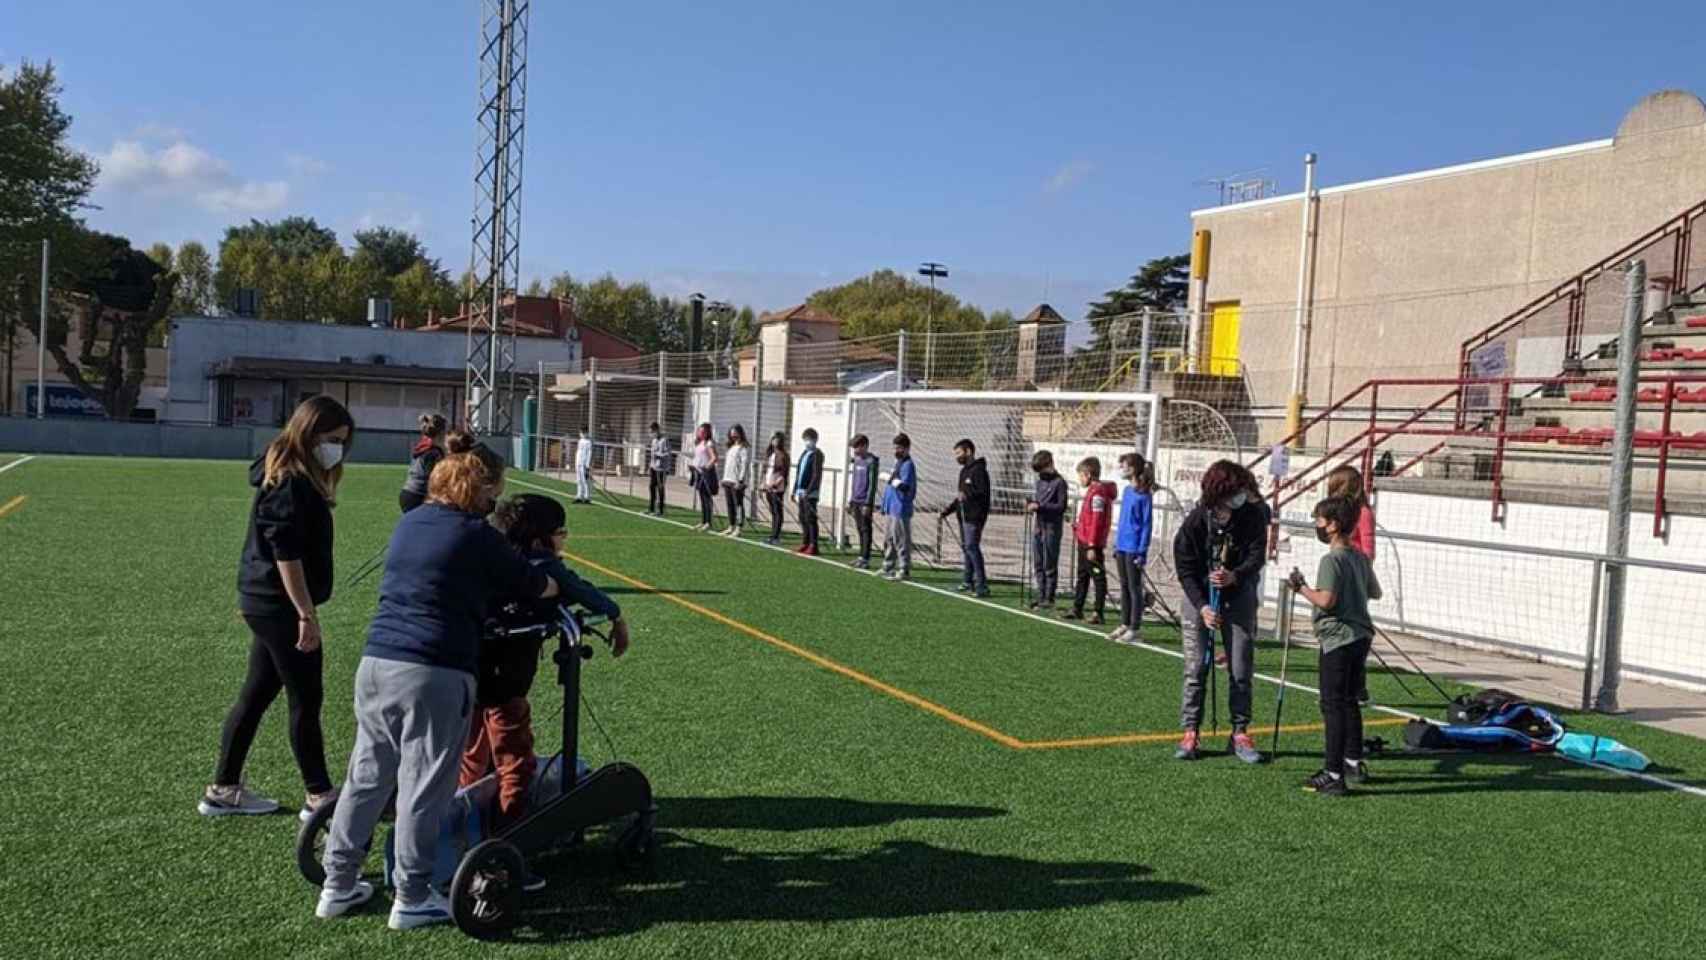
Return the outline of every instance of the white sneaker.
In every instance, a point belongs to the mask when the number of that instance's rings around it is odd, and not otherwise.
[[[319,919],[330,919],[342,916],[351,910],[366,903],[373,897],[374,889],[370,883],[358,880],[353,887],[347,890],[337,891],[327,888],[322,889],[315,913]]]
[[[393,902],[388,924],[391,930],[404,931],[426,926],[449,922],[452,918],[451,909],[448,898],[433,890],[423,902],[408,904],[399,899]]]
[[[1125,626],[1121,626],[1108,635],[1108,639],[1117,643],[1124,643],[1130,636],[1131,632],[1129,628]]]
[[[197,807],[199,815],[210,817],[237,815],[262,815],[274,813],[280,808],[276,801],[253,792],[242,784],[235,786],[209,786]]]

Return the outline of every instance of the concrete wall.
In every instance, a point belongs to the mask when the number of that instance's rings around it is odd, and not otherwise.
[[[1460,342],[1706,197],[1706,107],[1690,94],[1669,93],[1646,99],[1628,114],[1614,139],[1426,173],[1321,190],[1316,248],[1308,403],[1323,406],[1370,378],[1455,376]],[[1193,213],[1193,227],[1212,231],[1206,303],[1238,301],[1243,305],[1239,347],[1257,406],[1282,406],[1289,391],[1303,199],[1294,195]],[[1650,273],[1670,274],[1668,251],[1649,263]],[[1693,283],[1706,281],[1705,249],[1694,264]],[[1527,369],[1541,360],[1517,356],[1516,364]]]
[[[19,418],[0,418],[0,452],[100,456],[249,460],[261,453],[278,431],[269,427],[141,424],[54,417],[44,421]],[[349,456],[352,462],[407,464],[416,432],[359,431]],[[505,452],[508,443],[493,448]]]

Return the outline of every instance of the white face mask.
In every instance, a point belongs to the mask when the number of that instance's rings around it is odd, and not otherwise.
[[[1122,467],[1120,472],[1123,479],[1132,479],[1135,473],[1134,469],[1129,467]]]
[[[1242,491],[1229,498],[1226,505],[1229,509],[1234,510],[1242,508],[1246,503],[1248,498],[1246,493]]]
[[[342,460],[344,453],[344,447],[341,443],[327,440],[317,445],[314,451],[316,458],[324,469],[330,470],[336,467]]]

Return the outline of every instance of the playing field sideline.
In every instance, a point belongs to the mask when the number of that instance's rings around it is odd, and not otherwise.
[[[602,505],[570,509],[570,564],[617,596],[636,629],[629,658],[592,660],[585,695],[618,754],[644,768],[658,791],[664,851],[656,879],[635,877],[595,851],[559,862],[524,940],[573,941],[575,956],[1085,956],[1393,956],[1693,956],[1706,938],[1698,869],[1706,853],[1706,799],[1550,758],[1374,758],[1377,785],[1339,803],[1299,791],[1320,747],[1315,699],[1294,689],[1286,699],[1283,755],[1256,769],[1219,756],[1184,765],[1169,758],[1178,707],[1178,660],[1007,611],[688,531]],[[219,723],[241,677],[247,639],[234,611],[234,574],[249,497],[243,464],[40,457],[0,473],[0,684],[11,764],[0,800],[0,939],[6,956],[357,956],[403,947],[378,910],[330,925],[312,919],[313,894],[291,865],[292,818],[207,822],[194,815],[195,797],[211,772]],[[352,467],[337,510],[340,593],[326,609],[328,753],[339,768],[351,743],[350,684],[378,578],[342,590],[343,578],[387,541],[401,468]],[[1642,749],[1671,781],[1706,786],[1706,743],[1595,716],[1580,723]],[[301,793],[275,708],[250,759],[252,785],[287,801]],[[444,928],[407,937],[411,956],[460,957],[529,949],[476,943]],[[541,749],[554,749],[556,691],[544,672],[533,696]],[[1370,679],[1376,701],[1432,714],[1379,673]],[[1276,688],[1260,683],[1255,704],[1265,750]],[[591,722],[582,743],[595,763],[613,750]],[[1311,685],[1314,662],[1294,655],[1291,676]],[[1263,649],[1258,669],[1277,673],[1278,650]],[[551,480],[515,476],[516,484],[566,490]]]

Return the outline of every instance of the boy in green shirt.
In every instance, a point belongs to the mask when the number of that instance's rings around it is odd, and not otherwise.
[[[1363,725],[1358,695],[1365,682],[1366,664],[1375,631],[1367,605],[1383,595],[1370,561],[1351,544],[1361,506],[1348,498],[1330,497],[1317,503],[1313,514],[1317,538],[1331,547],[1319,562],[1316,586],[1311,588],[1297,569],[1290,574],[1290,585],[1313,606],[1313,628],[1320,647],[1320,689],[1326,741],[1324,767],[1305,782],[1304,789],[1326,796],[1344,796],[1348,781],[1363,783],[1369,778],[1361,758]]]

